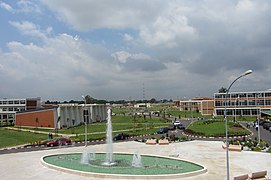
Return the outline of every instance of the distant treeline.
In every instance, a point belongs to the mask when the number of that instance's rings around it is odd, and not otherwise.
[[[154,98],[153,98],[149,100],[109,100],[111,101],[106,100],[102,100],[96,99],[88,95],[84,97],[86,98],[85,99],[87,104],[104,104],[108,103],[113,104],[124,104],[133,103],[131,104],[140,103],[169,103],[173,102],[170,98],[170,100],[165,99],[161,100],[157,100]],[[52,101],[48,100],[44,103],[47,104],[53,104],[70,103],[74,103],[83,104],[86,102],[83,100],[79,100],[81,101],[76,100],[64,101],[63,102],[59,101]]]

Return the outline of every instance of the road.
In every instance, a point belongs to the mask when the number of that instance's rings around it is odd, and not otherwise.
[[[43,145],[41,146],[36,145],[30,146],[31,145],[25,146],[8,148],[4,149],[0,149],[0,155],[4,154],[33,151],[46,150],[61,148],[64,148],[78,146],[83,146],[86,144],[83,142],[77,142],[67,146],[62,146],[48,147]],[[170,131],[166,134],[154,134],[142,136],[132,137],[124,141],[131,141],[145,139],[153,137],[159,137],[166,136],[175,135],[175,137],[185,137],[189,140],[193,140],[196,139],[198,140],[203,139],[209,141],[222,141],[225,139],[223,138],[213,138],[199,137],[195,137],[187,136],[183,134],[183,130],[175,129],[177,130]],[[270,146],[271,144],[271,132],[265,130],[261,125],[260,129],[260,133],[261,139],[265,140]],[[254,127],[252,127],[248,129],[254,133],[251,136],[252,140],[253,139],[258,136],[258,132],[256,131]],[[194,120],[180,120],[181,123],[186,127]],[[93,141],[89,142],[88,140],[88,145],[102,144],[106,142],[104,141]],[[242,123],[245,127],[246,127],[246,123]],[[116,141],[113,143],[122,142],[120,141]]]
[[[260,127],[260,138],[269,144],[270,147],[271,145],[271,132],[265,129],[261,126]],[[258,131],[255,131],[257,130],[253,127],[249,127],[251,128],[247,128],[254,133],[251,135],[252,140],[253,139],[258,138]],[[246,127],[246,123],[242,123],[245,127]]]

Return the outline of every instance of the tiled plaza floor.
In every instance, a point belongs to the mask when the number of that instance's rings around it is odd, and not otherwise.
[[[207,168],[207,173],[187,178],[183,178],[190,180],[194,179],[209,180],[222,180],[226,179],[226,161],[225,159],[226,155],[225,151],[222,147],[223,142],[215,141],[193,141],[176,143],[172,143],[168,145],[148,145],[147,144],[132,141],[128,142],[124,142],[114,143],[114,152],[123,153],[132,153],[137,152],[143,154],[148,154],[166,156],[178,156],[178,158],[194,162],[204,166]],[[16,153],[0,155],[0,179],[4,180],[17,179],[34,179],[41,180],[45,179],[56,180],[66,180],[71,179],[73,180],[96,179],[62,172],[45,167],[41,163],[40,158],[45,155],[72,152],[82,152],[84,147],[70,147],[68,148],[61,148],[49,150],[27,152],[21,153]],[[235,176],[263,170],[267,170],[269,178],[271,175],[271,153],[264,153],[243,151],[241,152],[229,152],[230,164],[230,180]],[[101,152],[105,152],[106,147],[104,144],[88,146],[89,151]]]

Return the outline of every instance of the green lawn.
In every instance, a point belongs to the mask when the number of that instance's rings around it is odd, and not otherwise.
[[[164,120],[161,120],[157,118],[153,118],[151,119],[148,117],[145,118],[145,121],[143,117],[136,117],[134,120],[134,117],[130,116],[112,116],[112,129],[115,131],[127,130],[136,129],[141,128],[145,128],[150,129],[148,128],[155,127],[167,126],[170,124]],[[87,131],[92,133],[95,132],[105,132],[106,130],[106,121],[102,121],[104,122],[97,122],[92,124],[88,124],[87,127]],[[73,128],[65,129],[67,128],[58,130],[59,133],[68,134],[81,134],[85,132],[85,125],[81,125]],[[54,132],[54,129],[50,131]]]
[[[32,143],[39,141],[45,140],[49,137],[45,134],[36,134],[28,132],[15,131],[11,130],[7,130],[3,128],[0,128],[0,148],[2,148],[6,147],[19,145],[23,144]]]
[[[209,120],[205,121],[197,121],[190,125],[187,129],[188,134],[189,132],[196,135],[209,136],[214,137],[221,136],[225,136],[225,129],[226,129],[224,121],[216,121]],[[250,134],[250,132],[242,127],[237,123],[229,122],[228,125],[228,135],[231,136],[245,135]]]
[[[136,135],[153,133],[157,131],[157,129],[161,127],[165,127],[170,124],[164,120],[162,120],[157,118],[153,118],[147,117],[144,120],[144,117],[136,117],[136,118],[129,116],[112,116],[112,127],[113,131],[113,136],[121,132],[125,132],[131,135]],[[19,129],[27,129],[46,132],[46,134],[39,134],[27,132],[7,130],[6,131],[3,127],[0,132],[0,148],[2,147],[13,146],[22,144],[31,143],[38,141],[46,140],[48,136],[47,134],[50,132],[54,133],[56,129],[30,128],[16,127]],[[93,140],[101,139],[105,139],[106,127],[106,121],[102,121],[104,122],[99,122],[87,125],[87,133],[96,133],[94,134],[88,135],[88,140],[92,141]],[[72,140],[79,141],[84,140],[85,136],[84,137],[85,129],[85,125],[81,125],[71,128],[67,128],[58,130],[58,133],[63,134],[73,134]]]

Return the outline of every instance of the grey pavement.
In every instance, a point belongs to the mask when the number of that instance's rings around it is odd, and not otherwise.
[[[199,179],[204,180],[222,180],[226,179],[226,155],[225,151],[222,147],[223,141],[200,141],[196,140],[194,141],[180,142],[167,145],[147,145],[143,143],[132,141],[114,143],[114,152],[123,153],[132,153],[137,152],[141,154],[149,154],[161,156],[178,156],[179,159],[190,161],[203,165],[207,168],[207,172],[193,177],[183,178],[189,180]],[[42,165],[40,160],[41,156],[61,153],[82,152],[84,147],[78,147],[60,148],[43,151],[35,151],[0,155],[0,172],[2,180],[17,179],[26,179],[32,180],[37,179],[41,180],[45,179],[58,180],[58,179],[62,180],[71,179],[75,180],[94,179],[94,180],[99,178],[81,176],[55,170],[46,167]],[[271,154],[269,153],[245,151],[239,152],[234,152],[230,151],[229,155],[230,161],[230,180],[235,176],[245,174],[249,174],[256,171],[267,170],[269,178],[271,175]],[[101,144],[97,145],[92,145],[87,147],[89,151],[101,152],[105,152],[106,148],[106,144]]]

